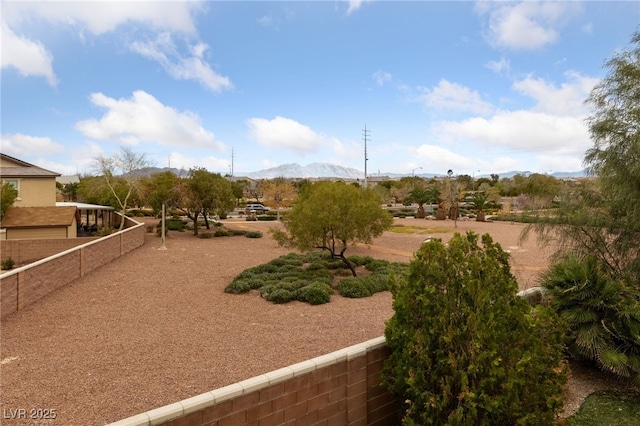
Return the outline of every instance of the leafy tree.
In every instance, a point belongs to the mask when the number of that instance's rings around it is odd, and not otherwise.
[[[153,174],[146,182],[146,203],[152,208],[155,215],[157,216],[162,210],[163,203],[169,207],[175,207],[175,196],[176,198],[175,187],[179,179],[172,171],[170,171]]]
[[[564,330],[554,311],[545,307],[530,308],[527,303],[516,295],[518,283],[510,271],[508,254],[486,234],[481,237],[482,246],[478,246],[478,236],[470,232],[465,236],[456,233],[446,246],[438,238],[422,245],[411,262],[407,279],[396,279],[391,286],[394,314],[387,324],[385,332],[386,342],[392,351],[383,368],[383,383],[397,399],[403,410],[403,425],[512,425],[519,424],[546,425],[554,423],[555,414],[562,406],[564,385],[566,378],[563,366],[563,343]]]
[[[640,160],[640,134],[637,127],[640,122],[640,33],[636,32],[632,37],[632,48],[615,53],[606,64],[609,73],[592,91],[587,101],[594,109],[588,120],[589,129],[594,145],[587,151],[584,162],[589,173],[597,176],[597,186],[581,185],[569,188],[570,196],[563,197],[553,215],[538,217],[538,221],[528,227],[523,237],[533,230],[543,245],[553,243],[559,248],[553,263],[543,281],[545,285],[558,289],[556,307],[567,316],[581,312],[582,317],[566,318],[574,330],[574,347],[579,347],[599,366],[619,374],[627,369],[638,380],[637,375],[640,370],[638,329],[630,326],[631,319],[639,317],[640,305],[637,294],[640,289]],[[588,329],[593,333],[590,340],[581,338],[580,329]],[[610,335],[605,340],[597,332],[602,325]]]
[[[318,182],[304,187],[298,196],[290,212],[283,220],[285,230],[271,229],[273,236],[280,245],[297,248],[302,251],[320,249],[329,251],[332,257],[343,261],[351,271],[353,276],[356,276],[356,271],[345,255],[349,243],[369,243],[392,226],[393,217],[381,207],[380,199],[372,189],[359,188],[339,182]]]
[[[18,195],[17,191],[13,185],[5,181],[0,187],[0,221],[7,211],[14,203]]]
[[[100,155],[95,158],[95,166],[104,183],[117,203],[115,206],[120,208],[122,216],[125,216],[127,207],[131,198],[136,195],[136,192],[141,190],[141,183],[144,177],[143,169],[148,168],[151,164],[144,154],[135,153],[130,147],[121,147],[119,152],[111,156]],[[120,224],[120,231],[124,226],[124,219]]]
[[[222,215],[233,209],[233,195],[229,182],[219,174],[209,172],[203,168],[195,168],[189,170],[189,177],[179,181],[176,187],[176,195],[178,208],[184,212],[193,222],[194,235],[198,236],[198,219],[201,214],[204,218],[206,228],[210,229],[207,213],[212,213]]]
[[[280,209],[288,200],[292,200],[295,196],[295,189],[292,182],[283,177],[276,177],[276,178],[262,182],[262,187],[263,193],[268,197],[273,200],[276,205],[278,220],[280,220]]]
[[[243,179],[244,180],[234,181],[230,181],[231,188],[237,207],[239,204],[239,200],[243,198],[245,186],[248,184],[248,181]]]
[[[61,193],[69,198],[70,201],[77,201],[77,197],[79,188],[79,182],[72,182],[65,184],[61,189]]]

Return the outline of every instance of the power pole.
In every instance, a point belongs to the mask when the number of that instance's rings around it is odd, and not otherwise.
[[[234,160],[235,156],[234,151],[232,146],[231,157],[231,177],[233,177],[234,169]]]
[[[366,123],[363,131],[364,143],[364,187],[367,188],[367,163],[368,159],[367,148],[367,143],[369,140],[370,134],[370,130],[367,130],[366,125]]]

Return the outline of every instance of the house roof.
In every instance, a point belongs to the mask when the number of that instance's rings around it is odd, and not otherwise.
[[[7,210],[2,220],[2,228],[21,228],[44,227],[63,227],[70,226],[73,222],[76,212],[76,207],[71,206],[55,207],[12,207]]]
[[[4,167],[0,167],[0,177],[4,178],[29,177],[54,177],[61,176],[61,174],[34,165],[23,161],[2,153],[0,153],[0,156],[3,161],[15,164],[15,166]]]

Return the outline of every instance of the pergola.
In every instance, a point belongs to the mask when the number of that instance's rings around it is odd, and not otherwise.
[[[111,227],[112,225],[112,217],[111,213],[114,209],[114,207],[75,202],[56,202],[56,206],[75,206],[77,210],[77,216],[78,228],[87,231],[92,230],[94,231],[100,228]]]

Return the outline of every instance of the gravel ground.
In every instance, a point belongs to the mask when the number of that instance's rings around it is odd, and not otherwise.
[[[241,271],[287,253],[287,249],[278,247],[266,232],[275,223],[265,222],[228,221],[229,228],[256,229],[265,232],[261,239],[238,237],[196,239],[189,233],[172,232],[167,239],[167,250],[159,250],[162,241],[153,234],[147,234],[144,246],[47,297],[34,305],[3,320],[1,327],[1,424],[30,424],[34,421],[16,421],[8,418],[19,409],[55,410],[56,419],[40,423],[63,425],[98,425],[114,421],[383,335],[385,322],[393,313],[388,291],[363,299],[346,299],[334,294],[329,304],[313,306],[296,302],[280,305],[268,303],[254,292],[242,295],[227,295],[223,288]],[[368,255],[393,261],[408,261],[427,235],[448,240],[454,231],[465,232],[470,229],[480,234],[488,232],[512,255],[512,267],[522,289],[534,286],[536,274],[546,265],[548,252],[537,247],[533,240],[519,244],[520,224],[460,221],[455,229],[453,222],[403,219],[395,221],[413,233],[386,232],[371,245],[348,248],[347,255]],[[585,395],[596,389],[584,378],[568,392],[567,412],[573,412]]]

